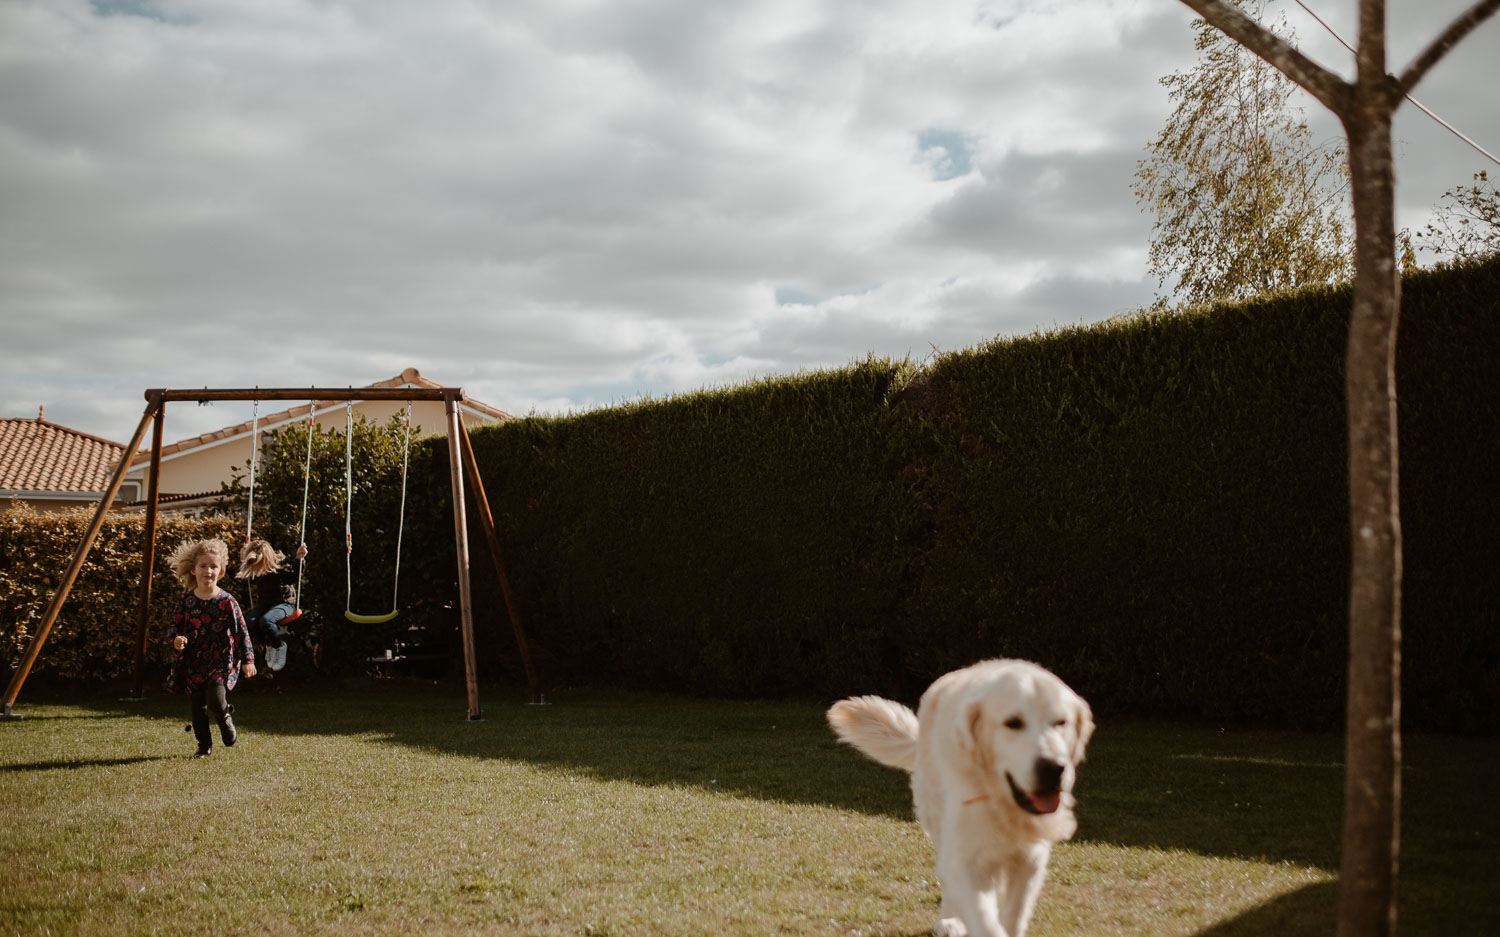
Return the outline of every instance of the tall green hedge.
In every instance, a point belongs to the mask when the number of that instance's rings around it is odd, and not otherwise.
[[[923,369],[872,360],[843,369],[552,419],[525,419],[475,432],[476,446],[529,629],[550,680],[603,680],[725,694],[886,692],[913,699],[936,674],[987,655],[1020,655],[1048,663],[1108,711],[1130,711],[1284,725],[1338,727],[1344,700],[1349,545],[1343,363],[1351,294],[1326,288],[1188,313],[1157,314],[991,343],[941,357]],[[1500,632],[1488,534],[1500,520],[1492,483],[1500,442],[1494,362],[1500,359],[1500,262],[1411,276],[1405,283],[1399,374],[1406,568],[1406,717],[1416,727],[1492,732],[1500,723]],[[485,659],[515,673],[508,629],[488,575],[476,572],[481,608],[492,612]]]
[[[1322,289],[1185,313],[1160,313],[995,342],[940,357],[923,368],[876,358],[835,369],[556,418],[531,417],[473,431],[475,450],[537,666],[548,685],[587,681],[741,696],[882,692],[912,700],[937,674],[986,656],[1015,655],[1042,661],[1070,681],[1101,710],[1336,729],[1344,703],[1349,544],[1343,364],[1350,303],[1348,290]],[[1414,728],[1492,732],[1500,727],[1500,591],[1491,572],[1500,513],[1494,480],[1500,459],[1500,259],[1406,278],[1398,366],[1405,571],[1404,714]],[[415,627],[457,651],[457,602],[447,440],[432,436],[413,451],[400,614],[390,634],[329,624],[327,671],[351,665]],[[342,615],[342,436],[315,439],[308,601],[330,623]],[[518,680],[522,669],[472,505],[468,509],[481,676]],[[399,474],[389,428],[371,428],[356,501],[356,542],[389,543]],[[303,436],[272,440],[257,516],[288,542],[288,501],[300,501]],[[11,655],[39,587],[0,553],[0,632]],[[357,566],[356,595],[378,596],[390,560],[368,557]]]
[[[31,672],[35,677],[98,681],[132,677],[135,667],[144,538],[144,515],[109,514]],[[23,508],[0,512],[0,674],[7,682],[42,623],[47,608],[95,512],[89,507],[54,513],[39,513]],[[184,540],[219,536],[232,546],[243,524],[232,518],[162,517],[158,522],[149,624],[148,662],[158,678],[170,661],[170,654],[161,644],[165,623],[183,590],[166,565],[167,556]]]
[[[528,418],[474,432],[476,455],[543,669],[555,679],[604,680],[700,692],[757,695],[803,692],[825,683],[831,670],[873,675],[879,640],[899,585],[902,522],[908,504],[886,481],[894,450],[885,401],[905,366],[872,360],[856,366],[556,419]],[[476,575],[478,605],[502,620],[496,638],[501,656],[515,654],[492,574]]]
[[[1412,723],[1437,729],[1466,728],[1500,729],[1500,577],[1496,576],[1496,536],[1500,527],[1500,319],[1500,261],[1405,280],[1396,378],[1400,403],[1401,514],[1405,553],[1402,666],[1404,675],[1403,715]]]
[[[925,678],[959,661],[997,653],[1043,660],[1095,697],[1149,711],[1327,724],[1340,710],[1347,528],[1341,365],[1344,293],[1317,292],[1216,310],[1147,316],[1106,328],[1080,329],[1000,343],[948,357],[924,376],[923,398],[910,409],[924,415],[937,455],[922,496],[934,514],[920,553],[922,573],[896,613],[909,636],[924,622],[947,622],[937,642],[918,634],[901,648]]]

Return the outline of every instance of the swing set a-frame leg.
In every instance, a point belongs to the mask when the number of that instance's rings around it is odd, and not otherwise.
[[[20,718],[12,712],[12,707],[42,648],[74,584],[103,525],[105,517],[120,489],[131,460],[139,447],[149,423],[155,418],[159,421],[162,401],[160,395],[147,392],[148,405],[130,441],[122,452],[119,464],[101,499],[93,518],[74,554],[45,612],[44,616],[11,679],[0,704],[0,719],[9,720]]]
[[[502,592],[530,689],[533,704],[544,704],[545,700],[540,690],[538,677],[531,658],[528,642],[510,583],[492,516],[467,429],[459,412],[458,417],[459,434],[464,462],[473,490],[476,508]]]
[[[444,399],[448,430],[451,495],[453,509],[461,620],[461,634],[464,654],[465,676],[469,705],[469,721],[477,721],[483,719],[478,696],[477,667],[473,623],[473,611],[467,531],[461,462],[461,445],[459,439],[462,433],[456,395],[445,395]]]
[[[144,696],[145,662],[147,657],[149,613],[154,568],[159,487],[159,475],[165,411],[163,406],[159,411],[154,425],[143,536],[143,567],[135,642],[136,658],[131,699],[141,700]]]

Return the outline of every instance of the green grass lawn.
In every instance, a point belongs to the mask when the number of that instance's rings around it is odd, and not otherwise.
[[[597,692],[559,693],[548,707],[526,706],[518,694],[486,689],[484,722],[468,723],[463,688],[402,682],[278,692],[258,681],[233,694],[243,740],[196,761],[183,699],[57,701],[22,697],[15,709],[27,719],[0,724],[0,935],[387,934],[667,935],[926,934],[939,902],[928,843],[912,819],[906,778],[835,743],[815,703],[745,703]],[[1240,731],[1105,719],[1079,776],[1079,837],[1057,850],[1032,931],[1033,935],[1330,935],[1333,931],[1342,790],[1341,740],[1329,735]],[[1500,740],[1420,738],[1407,739],[1400,926],[1402,935],[1500,934],[1500,817],[1488,787],[1500,773]]]

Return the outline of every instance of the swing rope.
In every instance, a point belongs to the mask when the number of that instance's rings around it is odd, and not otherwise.
[[[252,452],[249,470],[247,521],[245,543],[249,544],[253,538],[254,496],[255,492],[259,449],[258,400],[252,400]],[[313,422],[316,410],[315,402],[309,402],[307,455],[304,467],[304,490],[301,516],[297,532],[299,545],[305,545],[305,530],[311,465]],[[282,619],[282,623],[289,623],[301,617],[300,597],[302,587],[305,558],[299,556],[297,584],[292,603],[294,613]]]
[[[304,489],[301,513],[298,528],[299,553],[303,552],[299,548],[305,545],[305,533],[313,443],[313,434],[316,428],[315,419],[316,408],[315,403],[310,401],[309,406],[307,433],[307,450],[304,471]],[[294,598],[294,609],[300,610],[300,597],[303,579],[305,557],[299,556],[297,586]]]
[[[397,586],[399,582],[399,574],[404,528],[404,512],[407,490],[407,471],[409,451],[411,402],[407,401],[403,425],[403,461],[401,493],[398,512],[398,530],[395,556],[392,606],[395,610],[397,603]]]
[[[254,510],[254,500],[259,447],[258,440],[258,400],[253,400],[252,405],[252,451],[249,469],[247,524],[245,543],[249,543],[252,538]]]
[[[352,526],[352,502],[353,494],[352,471],[353,401],[346,401],[346,501],[345,508],[346,562],[346,607],[345,616],[348,620],[359,623],[379,623],[388,621],[396,616],[398,609],[399,572],[402,537],[404,532],[404,509],[407,485],[411,402],[407,402],[404,425],[402,481],[392,600],[392,611],[377,615],[362,615],[352,611],[352,559],[353,549]]]

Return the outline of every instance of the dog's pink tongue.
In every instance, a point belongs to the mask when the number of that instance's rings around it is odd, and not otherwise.
[[[1047,795],[1035,796],[1032,797],[1032,804],[1040,814],[1049,814],[1055,812],[1059,809],[1061,801],[1061,797],[1060,793],[1052,793]]]

